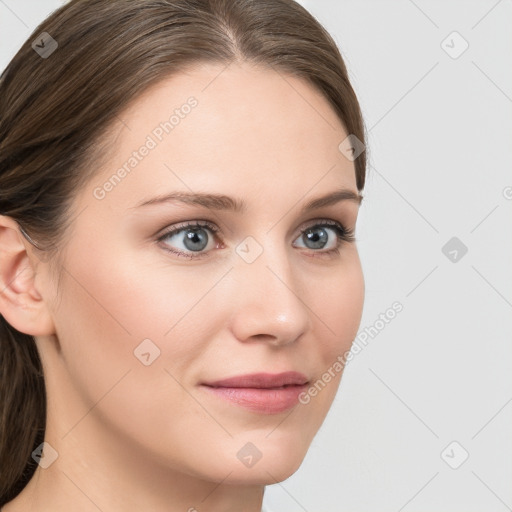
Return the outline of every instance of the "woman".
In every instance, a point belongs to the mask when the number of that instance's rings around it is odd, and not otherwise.
[[[364,282],[354,234],[365,177],[364,127],[360,109],[338,49],[329,35],[307,11],[292,0],[73,0],[44,20],[10,63],[0,80],[0,399],[0,504],[3,512],[36,511],[261,511],[265,485],[283,481],[298,469],[334,398],[343,370],[343,358],[358,330],[364,299]]]

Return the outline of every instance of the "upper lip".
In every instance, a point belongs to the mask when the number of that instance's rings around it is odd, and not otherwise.
[[[301,373],[293,371],[289,371],[277,374],[263,373],[257,373],[231,377],[229,378],[216,381],[203,383],[204,385],[212,387],[241,388],[258,388],[262,389],[271,388],[276,388],[293,385],[305,385],[309,380]]]

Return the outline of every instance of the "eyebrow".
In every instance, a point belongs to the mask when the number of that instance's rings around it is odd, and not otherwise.
[[[246,210],[246,204],[243,200],[220,194],[202,193],[174,192],[169,194],[155,197],[137,204],[134,208],[140,208],[146,206],[172,202],[180,202],[186,204],[201,206],[208,209],[232,211],[243,214]],[[314,198],[308,201],[301,209],[301,214],[317,209],[335,204],[342,201],[349,201],[357,204],[361,204],[363,197],[361,194],[349,189],[342,188],[334,191],[326,195]]]

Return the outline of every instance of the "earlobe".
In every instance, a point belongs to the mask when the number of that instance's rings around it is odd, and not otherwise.
[[[55,332],[52,318],[46,303],[36,286],[35,279],[36,274],[34,265],[27,251],[27,247],[16,221],[9,217],[0,215],[0,313],[11,326],[23,333],[35,336],[49,335]]]

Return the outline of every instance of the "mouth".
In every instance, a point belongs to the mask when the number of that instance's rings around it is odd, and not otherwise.
[[[254,412],[265,414],[275,414],[286,411],[296,405],[300,394],[307,388],[308,380],[302,373],[291,371],[278,374],[261,373],[238,376],[216,381],[203,383],[201,385],[206,391],[221,399],[229,401],[235,405],[248,409]]]

